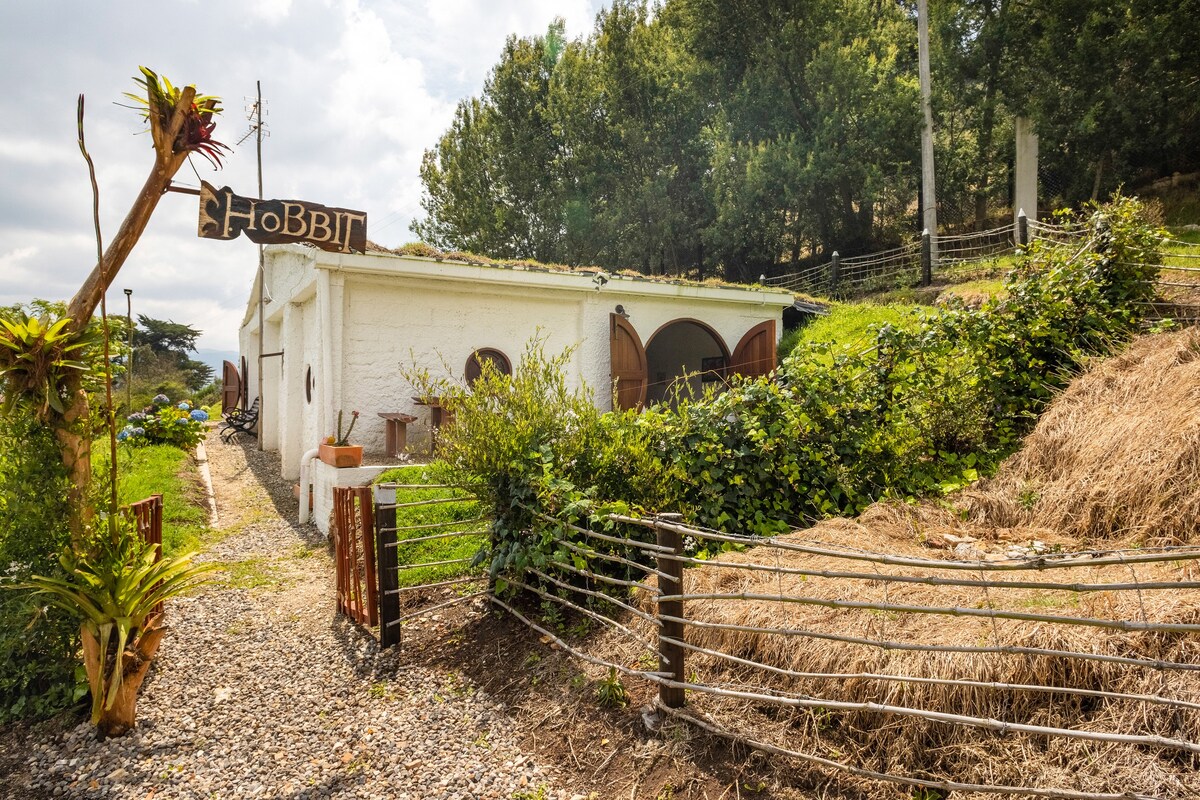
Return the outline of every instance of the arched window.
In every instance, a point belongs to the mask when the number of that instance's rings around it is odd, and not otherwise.
[[[495,371],[504,375],[512,375],[511,364],[507,356],[499,350],[492,348],[482,348],[473,352],[466,362],[465,376],[468,386],[473,385],[482,376],[482,363],[490,362]]]

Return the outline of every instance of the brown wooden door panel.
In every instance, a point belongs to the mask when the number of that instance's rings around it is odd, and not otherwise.
[[[776,347],[776,320],[768,320],[751,328],[742,338],[735,349],[731,361],[731,372],[749,377],[756,377],[770,374],[775,369]]]
[[[236,365],[226,359],[223,363],[222,376],[222,414],[240,406],[242,382]]]
[[[610,317],[610,341],[611,377],[616,390],[615,400],[617,408],[622,409],[638,408],[645,404],[648,370],[645,350],[637,333],[627,320],[614,312]]]

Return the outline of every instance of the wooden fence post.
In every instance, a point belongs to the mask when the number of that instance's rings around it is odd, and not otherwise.
[[[1023,247],[1027,246],[1029,242],[1028,218],[1023,208],[1019,212],[1017,220],[1018,244]]]
[[[400,622],[400,610],[396,522],[396,488],[378,484],[374,488],[375,562],[377,573],[380,648],[386,648],[400,643],[401,637]]]
[[[659,636],[660,672],[669,673],[675,682],[681,683],[685,682],[684,659],[684,648],[665,638],[682,641],[685,634],[685,626],[681,621],[661,619],[662,615],[683,619],[684,605],[683,600],[668,600],[658,603],[658,614],[662,623]],[[683,563],[675,559],[660,556],[656,558],[658,571],[670,576],[669,580],[660,578],[659,585],[663,594],[683,594]],[[675,555],[682,555],[682,537],[678,530],[669,530],[656,524],[657,543],[661,546],[670,548]],[[686,704],[685,691],[682,687],[660,685],[660,700],[667,708],[680,708]]]
[[[840,255],[837,251],[833,251],[831,258],[830,291],[830,295],[835,295],[841,278],[841,272]]]
[[[921,286],[929,286],[932,281],[932,247],[931,234],[929,229],[925,229],[922,234],[921,255]]]

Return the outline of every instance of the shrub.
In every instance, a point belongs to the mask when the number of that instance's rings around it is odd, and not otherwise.
[[[531,344],[511,379],[486,367],[472,391],[418,377],[419,390],[442,395],[457,421],[443,432],[443,456],[462,482],[478,482],[495,515],[491,553],[493,574],[559,562],[609,573],[621,569],[561,546],[575,536],[566,525],[547,521],[601,520],[607,510],[637,506],[650,511],[680,511],[695,525],[766,535],[833,514],[854,514],[884,494],[909,497],[958,488],[994,467],[1017,443],[1049,399],[1091,358],[1106,353],[1136,330],[1142,301],[1150,295],[1161,232],[1144,222],[1138,202],[1118,197],[1079,222],[1088,235],[1072,246],[1031,246],[1006,282],[1006,295],[994,297],[975,310],[952,303],[945,309],[872,328],[862,347],[803,339],[771,379],[735,380],[724,394],[635,413],[598,413],[586,393],[567,390],[564,374],[569,354],[547,358],[538,343]],[[596,541],[574,540],[597,552]]]
[[[664,416],[665,454],[684,481],[684,507],[699,525],[767,533],[834,513],[854,513],[887,492],[908,496],[957,487],[974,479],[1011,450],[1051,397],[1093,356],[1104,354],[1136,330],[1142,302],[1150,296],[1161,232],[1143,222],[1138,202],[1120,197],[1094,210],[1086,220],[1087,244],[1032,247],[1006,284],[1007,297],[990,299],[977,311],[959,305],[926,317],[907,330],[887,324],[875,330],[874,347],[856,350],[813,342],[801,344],[779,369],[775,380],[744,381],[713,400],[680,406],[678,416]]]
[[[494,516],[490,546],[491,573],[572,560],[569,553],[555,544],[556,540],[578,538],[563,528],[548,528],[539,511],[571,521],[599,517],[603,511],[626,509],[625,498],[635,498],[638,506],[653,506],[670,496],[671,486],[654,443],[661,438],[653,411],[643,418],[635,414],[600,414],[587,391],[569,389],[565,377],[571,350],[547,357],[541,340],[530,341],[511,376],[498,373],[489,362],[482,363],[483,373],[469,389],[459,384],[431,379],[427,373],[415,372],[408,376],[420,393],[440,395],[443,405],[454,414],[455,424],[442,429],[439,449],[452,483],[478,485],[478,495]],[[599,503],[595,498],[610,499],[612,503]]]
[[[127,424],[118,434],[118,439],[131,445],[166,444],[185,449],[193,448],[203,437],[208,414],[202,409],[193,409],[190,403],[183,401],[174,406],[166,395],[160,394],[154,397],[145,411],[135,412],[127,417]]]
[[[66,501],[68,481],[51,430],[26,416],[17,414],[9,416],[0,428],[0,572],[6,579],[23,580],[35,573],[44,574],[55,566],[55,554],[69,542]],[[22,717],[44,717],[63,709],[78,699],[75,655],[79,646],[79,624],[63,612],[16,593],[0,592],[0,722]]]

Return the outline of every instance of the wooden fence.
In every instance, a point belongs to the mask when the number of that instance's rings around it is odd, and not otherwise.
[[[402,599],[405,594],[485,583],[481,568],[471,568],[472,558],[400,562],[401,549],[431,541],[476,536],[485,532],[477,527],[489,520],[483,517],[455,521],[397,525],[397,509],[414,510],[449,503],[471,502],[477,498],[459,496],[434,498],[402,503],[395,502],[397,489],[433,490],[461,488],[432,484],[382,484],[372,487],[339,487],[334,490],[334,531],[338,612],[365,626],[377,626],[380,646],[389,647],[400,643],[402,625],[406,620],[482,596],[487,591],[460,592],[446,600],[406,612]],[[408,570],[445,567],[461,569],[468,575],[425,583],[401,581],[400,574]]]
[[[156,546],[156,560],[161,559],[163,555],[162,536],[163,510],[163,496],[159,494],[153,494],[149,497],[126,507],[126,513],[132,516],[137,530],[143,541]],[[160,603],[154,608],[154,613],[161,613],[164,609],[164,604]]]
[[[936,237],[936,242],[927,231],[894,248],[856,256],[842,257],[835,251],[828,262],[764,279],[767,285],[795,291],[841,297],[908,287],[928,286],[937,278],[958,278],[964,274],[989,268],[999,258],[1010,254],[1038,239],[1059,243],[1078,241],[1085,230],[1032,221],[1021,215],[1016,222],[992,229]]]
[[[138,531],[144,541],[156,545],[158,558],[161,559],[163,553],[162,546],[163,496],[159,494],[154,494],[144,500],[131,504],[127,508],[127,512],[133,517]]]

